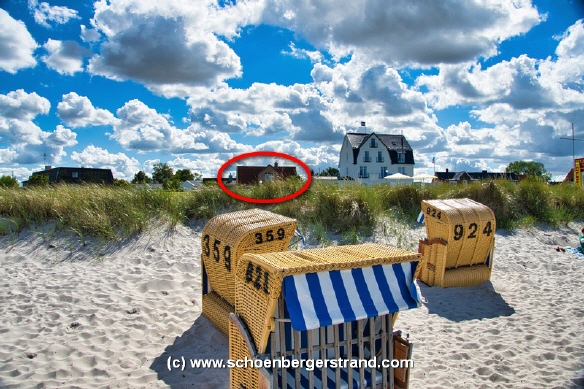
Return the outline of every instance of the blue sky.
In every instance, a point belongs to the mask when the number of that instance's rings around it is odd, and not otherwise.
[[[572,142],[560,139],[571,135],[571,122],[575,125],[576,137],[584,138],[584,2],[580,0],[501,0],[481,1],[337,0],[333,1],[259,0],[237,1],[104,0],[95,2],[26,0],[11,1],[0,0],[0,175],[13,175],[21,181],[44,165],[112,168],[115,177],[130,180],[139,169],[150,173],[155,162],[164,162],[176,169],[187,168],[212,177],[224,162],[239,154],[254,151],[275,151],[294,155],[316,171],[336,165],[344,133],[360,131],[360,122],[365,120],[369,132],[404,134],[414,149],[416,173],[448,170],[501,171],[513,160],[541,161],[556,179],[562,179],[572,166]],[[584,157],[584,142],[575,142],[576,157]]]

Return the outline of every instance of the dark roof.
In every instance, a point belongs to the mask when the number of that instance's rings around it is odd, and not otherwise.
[[[237,182],[240,184],[258,183],[258,178],[264,171],[268,172],[272,172],[283,178],[297,175],[296,167],[292,166],[273,166],[270,164],[266,166],[237,166]]]
[[[360,147],[364,144],[374,135],[376,136],[387,149],[390,155],[392,164],[398,164],[398,153],[403,151],[405,154],[405,164],[414,164],[413,150],[404,135],[380,134],[374,132],[370,134],[360,133],[347,133],[346,136],[353,150],[354,161],[358,160],[357,159]]]
[[[480,180],[491,179],[491,180],[498,179],[504,179],[512,181],[518,181],[519,179],[515,173],[491,173],[486,171],[478,172],[467,172],[463,171],[459,172],[436,172],[435,175],[439,180],[443,181],[447,181],[451,180],[455,181],[459,181],[462,179]]]
[[[49,177],[49,182],[54,183],[62,182],[71,183],[99,183],[112,184],[114,181],[113,175],[110,169],[87,168],[79,167],[54,167],[56,168],[47,169],[32,173],[32,175],[43,175]]]

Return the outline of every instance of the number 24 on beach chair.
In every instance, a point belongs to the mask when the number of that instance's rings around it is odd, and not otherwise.
[[[232,389],[280,388],[284,389],[317,388],[404,388],[408,386],[409,368],[392,365],[393,359],[411,360],[411,345],[392,329],[397,311],[420,307],[420,297],[414,281],[419,254],[377,243],[351,246],[339,246],[308,250],[243,255],[236,271],[236,291],[235,312],[230,314],[230,360],[254,362],[230,370]]]

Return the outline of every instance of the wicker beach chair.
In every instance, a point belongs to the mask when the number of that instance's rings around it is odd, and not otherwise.
[[[419,251],[424,259],[418,269],[417,278],[431,286],[451,287],[474,286],[490,279],[493,260],[493,256],[496,222],[494,214],[490,208],[473,200],[465,199],[431,200],[424,200],[421,205],[424,212],[427,238],[419,242]]]
[[[376,367],[373,361],[398,359],[411,360],[411,344],[398,333],[393,331],[393,317],[397,311],[420,307],[420,297],[413,280],[420,254],[379,244],[366,244],[351,246],[337,246],[310,250],[260,254],[247,254],[241,257],[236,274],[236,294],[235,313],[230,314],[230,361],[263,361],[263,365],[251,364],[230,369],[231,389],[304,388],[402,388],[408,385],[409,367]],[[329,362],[342,360],[336,364]]]
[[[218,215],[209,220],[202,231],[201,254],[203,281],[202,313],[220,330],[227,336],[229,331],[229,313],[234,311],[235,295],[235,272],[238,262],[244,253],[261,253],[286,251],[295,232],[297,224],[296,220],[267,211],[258,209],[251,209]]]

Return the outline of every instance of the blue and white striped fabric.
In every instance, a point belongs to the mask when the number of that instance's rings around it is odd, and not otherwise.
[[[377,265],[371,267],[303,274],[285,277],[283,283],[284,295],[288,312],[294,329],[300,331],[367,318],[419,307],[420,303],[420,298],[413,279],[418,262],[408,262],[395,264]]]
[[[421,211],[418,216],[417,218],[417,222],[423,224],[425,219],[425,215],[423,211]]]

